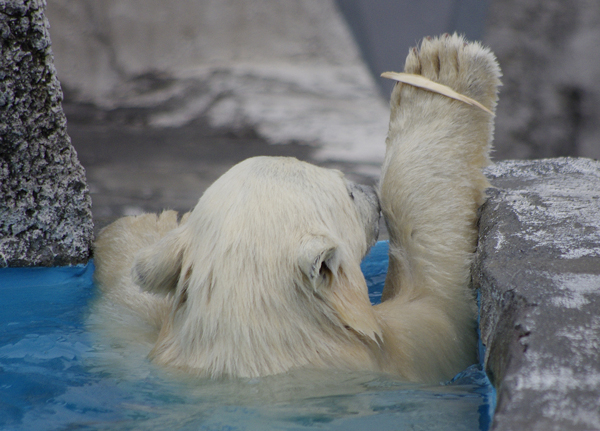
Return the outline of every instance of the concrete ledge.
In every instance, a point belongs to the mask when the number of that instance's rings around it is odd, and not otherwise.
[[[600,163],[589,159],[559,158],[533,161],[504,161],[490,168],[487,172],[495,189],[490,191],[490,198],[482,209],[479,243],[473,276],[475,286],[481,289],[481,339],[487,348],[485,362],[486,370],[497,391],[497,405],[492,430],[600,430]]]

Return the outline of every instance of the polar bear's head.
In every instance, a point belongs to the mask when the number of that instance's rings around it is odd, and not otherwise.
[[[193,211],[180,226],[154,245],[138,252],[134,265],[134,280],[145,290],[172,298],[172,309],[163,326],[152,355],[156,361],[213,376],[223,375],[254,376],[282,372],[293,367],[326,362],[336,356],[331,347],[353,337],[369,342],[378,342],[380,329],[370,306],[366,286],[359,264],[378,236],[379,204],[373,189],[348,182],[339,171],[321,168],[292,158],[256,157],[236,165],[208,188]]]

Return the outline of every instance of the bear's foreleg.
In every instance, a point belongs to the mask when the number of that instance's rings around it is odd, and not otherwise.
[[[388,228],[390,240],[390,261],[380,311],[392,334],[403,333],[394,343],[422,369],[414,379],[423,379],[423,375],[443,367],[446,374],[467,363],[475,354],[474,337],[464,331],[473,331],[474,306],[472,294],[469,287],[471,262],[477,239],[477,210],[485,198],[485,190],[489,185],[481,170],[488,163],[493,131],[493,115],[475,106],[412,85],[397,83],[391,95],[391,113],[386,152],[379,190],[383,215]],[[496,105],[500,71],[494,55],[477,43],[466,43],[462,37],[445,35],[439,38],[423,40],[420,47],[411,50],[406,61],[405,72],[419,75],[442,84],[477,101],[493,112]],[[445,358],[431,359],[436,354]]]

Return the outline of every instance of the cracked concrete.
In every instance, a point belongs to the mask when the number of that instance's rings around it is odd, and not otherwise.
[[[480,288],[482,301],[481,320],[482,341],[487,347],[485,362],[486,370],[497,390],[497,405],[492,430],[584,430],[600,428],[600,254],[600,163],[589,159],[560,158],[532,161],[506,161],[489,168],[487,172],[495,189],[490,190],[490,198],[483,208],[480,223],[480,238],[473,275],[475,286]]]

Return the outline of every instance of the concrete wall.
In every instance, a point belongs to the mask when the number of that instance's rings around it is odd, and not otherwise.
[[[496,159],[571,156],[600,157],[600,61],[600,3],[594,0],[474,0],[409,2],[385,0],[289,1],[258,0],[250,3],[239,0],[219,1],[176,0],[171,2],[132,0],[50,0],[48,11],[59,75],[70,101],[90,102],[125,120],[160,126],[178,126],[202,117],[214,126],[239,132],[252,131],[274,143],[309,142],[327,149],[320,158],[339,157],[352,160],[367,159],[375,163],[382,157],[371,137],[385,136],[385,102],[377,98],[377,79],[386,99],[392,84],[376,77],[385,69],[401,69],[408,48],[426,35],[459,31],[490,46],[498,56],[505,77],[497,112]],[[348,29],[340,11],[350,24],[352,32]],[[295,124],[300,118],[304,127]]]
[[[317,157],[323,160],[333,157],[377,164],[382,161],[388,117],[387,109],[345,23],[332,0],[243,1],[239,0],[220,1],[173,0],[169,2],[141,0],[51,0],[48,9],[58,73],[70,102],[90,103],[105,110],[114,118],[156,127],[177,127],[201,118],[211,126],[237,132],[251,131],[273,143],[304,142],[324,149]]]
[[[475,287],[481,289],[481,336],[486,348],[486,370],[497,391],[497,404],[492,430],[600,430],[600,163],[589,159],[560,158],[531,161],[504,161],[487,170],[494,188],[490,192],[490,198],[482,208],[479,243],[473,274]]]
[[[496,159],[568,156],[580,156],[600,158],[600,59],[600,3],[596,0],[492,0],[488,14],[484,40],[496,53],[504,75],[497,112],[496,129]]]
[[[485,20],[490,0],[374,0],[336,0],[339,8],[349,24],[364,58],[378,84],[385,99],[389,98],[394,83],[388,79],[380,78],[381,73],[387,71],[403,71],[404,61],[409,49],[417,44],[422,37],[456,32],[463,34],[470,40],[479,40],[483,37]]]

